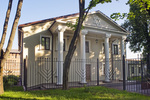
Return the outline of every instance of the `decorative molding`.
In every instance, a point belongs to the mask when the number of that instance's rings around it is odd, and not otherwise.
[[[105,36],[105,38],[110,38],[111,36],[111,34],[106,33]]]
[[[64,32],[66,30],[67,26],[59,25],[58,26],[56,30],[58,32]]]
[[[98,27],[101,26],[101,19],[97,16],[93,16],[95,15],[92,16],[94,21],[93,22],[94,25]]]
[[[81,33],[82,35],[86,35],[88,32],[88,30],[82,30]]]
[[[122,36],[121,38],[122,40],[126,40],[127,36]]]

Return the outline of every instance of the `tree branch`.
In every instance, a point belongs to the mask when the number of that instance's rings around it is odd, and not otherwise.
[[[12,47],[13,42],[16,31],[16,30],[20,16],[21,16],[21,11],[23,0],[19,0],[18,2],[17,9],[15,17],[11,31],[11,33],[7,47],[5,54],[4,52],[3,60],[7,59],[6,58],[9,54]]]
[[[0,51],[2,49],[5,41],[7,31],[9,18],[10,18],[10,14],[12,6],[12,0],[9,0],[8,8],[6,14],[5,23],[4,21],[3,31],[0,44]]]

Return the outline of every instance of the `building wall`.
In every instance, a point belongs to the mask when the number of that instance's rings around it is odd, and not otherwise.
[[[19,53],[15,53],[14,51],[14,53],[10,52],[9,56],[8,56],[4,66],[4,67],[3,71],[4,69],[3,73],[5,73],[2,75],[14,75],[19,76],[20,74],[20,54]]]
[[[23,28],[24,33],[23,46],[23,59],[26,59],[27,56],[28,61],[27,78],[28,86],[34,86],[40,84],[41,84],[41,82],[40,78],[38,77],[46,77],[45,73],[43,72],[47,71],[47,76],[51,71],[51,67],[47,68],[47,66],[51,66],[51,62],[47,63],[43,62],[45,60],[39,60],[40,57],[44,58],[55,59],[54,64],[53,62],[54,69],[53,67],[54,73],[54,82],[56,82],[57,78],[57,64],[58,66],[57,57],[57,45],[57,34],[54,34],[54,45],[53,43],[54,47],[53,50],[55,51],[53,52],[54,58],[51,58],[51,50],[53,49],[47,50],[43,50],[41,49],[40,38],[42,36],[47,36],[52,37],[49,31],[47,30],[48,28],[52,23],[53,22],[46,22],[48,23],[34,25]],[[102,38],[98,39],[98,42],[96,44],[95,38],[89,38],[91,37],[87,35],[86,38],[86,40],[90,41],[90,52],[88,53],[86,53],[86,59],[91,60],[85,64],[91,64],[91,81],[93,81],[97,79],[97,58],[99,58],[100,67],[99,71],[100,75],[100,80],[104,80],[105,78],[104,72],[105,60],[105,54],[103,53],[104,47],[103,49],[104,38]],[[121,59],[121,53],[120,40],[121,40],[118,36],[118,41],[117,41],[119,53],[120,54],[111,56],[112,50],[112,38],[110,38],[109,49],[110,65],[110,69],[112,69],[112,64],[115,71],[115,73],[114,75],[116,79],[120,79],[121,77],[122,64]],[[77,46],[77,48],[75,51],[72,61],[69,74],[69,82],[79,81],[81,80],[79,72],[81,67],[81,62],[76,59],[80,59],[80,39]],[[66,35],[71,33],[64,32],[64,38],[67,39],[66,46],[66,52],[65,50],[63,54],[65,59],[65,57],[68,51],[69,46],[71,41],[72,36],[71,34],[69,38],[68,40]],[[50,82],[51,82],[51,79],[47,81],[45,78],[42,82],[43,83]],[[115,61],[116,59],[116,63],[112,63],[112,56]],[[24,75],[22,75],[22,79],[24,80]],[[75,63],[79,63],[80,64],[75,64]],[[51,77],[51,76],[52,75],[48,76]]]

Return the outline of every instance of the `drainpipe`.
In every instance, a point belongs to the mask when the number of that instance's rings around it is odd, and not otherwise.
[[[20,73],[21,81],[21,85],[23,85],[22,82],[22,71],[23,57],[23,38],[22,27],[18,27],[18,33],[20,34],[20,38],[18,36],[18,40],[21,39],[19,40],[21,41],[17,41],[21,43],[18,43],[18,45],[19,49],[18,47],[19,51],[18,49],[20,56]]]
[[[52,32],[51,29],[53,25],[54,25],[56,21],[54,21],[50,27],[48,28],[50,29],[48,29],[52,36],[52,49],[51,53],[52,51],[51,55],[51,59],[52,63],[51,62],[52,69],[50,70],[52,70],[51,74],[52,78],[52,85],[53,83],[53,50],[54,52],[53,47],[54,40],[53,37],[54,37]]]

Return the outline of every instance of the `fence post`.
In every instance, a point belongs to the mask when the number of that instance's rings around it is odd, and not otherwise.
[[[126,90],[126,82],[125,79],[126,81],[125,76],[125,56],[123,54],[123,90]]]
[[[143,62],[141,58],[141,80],[143,83]]]
[[[148,53],[147,58],[147,72],[150,73],[150,53]]]
[[[27,56],[25,60],[24,58],[24,85],[25,89],[24,89],[26,92],[27,88]]]
[[[99,59],[97,57],[97,86],[99,86]]]

